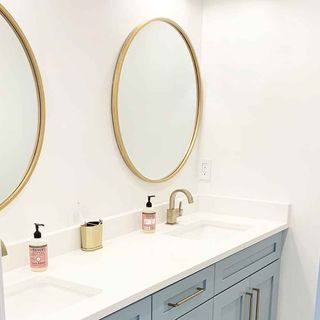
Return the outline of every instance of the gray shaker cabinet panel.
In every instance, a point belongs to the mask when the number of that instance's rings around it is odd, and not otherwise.
[[[151,320],[151,297],[148,297],[135,303],[123,309],[100,320]]]
[[[213,299],[212,299],[207,302],[201,305],[195,309],[178,319],[179,320],[213,320]]]
[[[246,292],[249,292],[249,288],[250,284],[249,279],[246,279],[237,284],[225,291],[221,293],[214,298],[214,320],[248,320],[247,316],[249,307],[249,298],[246,294]]]
[[[279,275],[280,261],[278,260],[265,268],[256,273],[250,277],[250,287],[254,296],[254,319],[261,320],[275,320],[277,311],[278,290],[279,282]]]

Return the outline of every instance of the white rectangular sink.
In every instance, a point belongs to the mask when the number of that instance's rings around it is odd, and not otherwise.
[[[248,230],[251,226],[222,223],[218,221],[198,221],[200,222],[193,223],[186,225],[178,225],[176,229],[167,233],[167,235],[195,240],[203,240],[208,239],[215,240],[228,239],[232,238],[240,233]]]
[[[29,319],[27,315],[36,315],[36,319],[44,319],[55,312],[74,304],[78,303],[85,299],[89,298],[102,292],[102,290],[82,285],[72,282],[66,281],[56,278],[44,276],[38,276],[10,286],[5,289],[5,302],[6,312],[8,320],[13,319]]]

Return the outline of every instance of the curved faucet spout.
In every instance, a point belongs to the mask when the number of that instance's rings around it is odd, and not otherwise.
[[[178,189],[174,191],[173,191],[170,197],[169,204],[169,209],[174,209],[175,207],[175,203],[176,195],[179,193],[183,193],[187,197],[188,201],[189,204],[194,202],[192,194],[187,190],[185,189]]]
[[[177,222],[177,217],[181,216],[183,214],[183,210],[181,206],[182,203],[180,202],[179,208],[175,208],[175,202],[176,196],[178,193],[182,193],[187,197],[188,201],[189,204],[194,202],[192,194],[187,190],[185,189],[178,189],[174,191],[173,191],[171,195],[170,194],[169,204],[169,208],[167,211],[167,224],[176,224]]]

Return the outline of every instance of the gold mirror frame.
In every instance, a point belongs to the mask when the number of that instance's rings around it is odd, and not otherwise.
[[[112,102],[111,100],[113,126],[117,144],[121,155],[128,168],[138,177],[146,182],[159,183],[167,181],[173,177],[182,169],[189,157],[193,149],[198,134],[202,110],[202,89],[200,69],[196,54],[190,39],[182,27],[172,20],[167,18],[155,18],[139,25],[128,35],[121,49],[116,65],[113,79],[112,90]],[[155,21],[163,22],[168,24],[176,30],[184,40],[192,60],[197,81],[197,110],[193,133],[185,155],[174,170],[166,176],[160,179],[151,179],[145,176],[139,171],[137,169],[131,160],[127,152],[122,138],[118,110],[118,101],[119,85],[122,69],[128,49],[138,33],[145,27]]]
[[[0,203],[0,210],[7,206],[11,201],[17,197],[29,180],[33,172],[38,161],[42,146],[44,137],[45,119],[45,102],[44,91],[40,71],[31,47],[26,37],[21,29],[15,20],[7,10],[0,3],[0,14],[8,23],[19,40],[23,48],[29,62],[33,75],[37,93],[38,107],[38,122],[37,135],[31,159],[27,168],[20,182],[10,195],[1,202]]]

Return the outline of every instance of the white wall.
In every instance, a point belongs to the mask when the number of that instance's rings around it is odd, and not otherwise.
[[[27,36],[36,56],[41,71],[45,89],[47,109],[46,133],[42,153],[37,167],[30,181],[19,197],[0,213],[0,235],[5,240],[16,240],[30,236],[33,231],[33,222],[42,222],[46,224],[46,231],[55,230],[73,224],[78,200],[86,216],[91,217],[106,216],[141,207],[145,204],[145,195],[154,193],[158,196],[155,203],[167,200],[171,191],[177,187],[185,186],[193,192],[197,192],[197,179],[196,175],[197,153],[197,146],[190,160],[179,175],[169,182],[161,184],[149,184],[139,180],[129,171],[122,161],[115,142],[111,120],[110,99],[113,72],[118,54],[122,44],[128,34],[137,24],[154,17],[163,16],[176,20],[190,36],[199,55],[200,51],[202,12],[202,1],[196,0],[102,0],[52,0],[48,1],[34,0],[4,0],[0,2],[8,9],[18,22]]]
[[[202,63],[205,91],[205,108],[203,134],[201,145],[202,157],[213,158],[213,178],[211,183],[201,183],[200,192],[250,198],[287,201],[292,203],[290,229],[283,252],[279,307],[279,320],[289,320],[314,319],[314,312],[320,249],[320,189],[319,185],[320,179],[320,87],[320,2],[311,0],[297,1],[290,0],[204,0]]]
[[[319,110],[320,92],[319,88],[320,24],[319,16],[320,4],[317,0],[204,0],[203,51],[202,67],[205,89],[205,108],[201,156],[213,158],[213,179],[211,183],[201,183],[200,190],[204,192],[259,199],[288,201],[292,203],[291,226],[283,254],[279,311],[279,320],[313,319],[319,255],[319,235],[320,175]],[[179,22],[189,34],[199,55],[201,34],[201,0],[103,0],[49,0],[2,0],[3,4],[10,10],[26,34],[35,52],[41,71],[46,91],[47,111],[47,126],[43,150],[38,166],[28,185],[17,199],[0,213],[0,234],[6,240],[18,239],[31,235],[33,221],[45,222],[47,230],[55,230],[73,223],[77,200],[81,202],[82,210],[89,216],[105,216],[143,206],[147,193],[157,193],[157,202],[166,200],[171,190],[181,185],[197,192],[197,149],[181,173],[170,182],[159,185],[146,184],[131,174],[121,160],[113,135],[110,113],[110,95],[113,71],[119,49],[128,32],[139,22],[158,16],[167,16]]]

